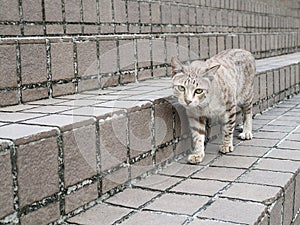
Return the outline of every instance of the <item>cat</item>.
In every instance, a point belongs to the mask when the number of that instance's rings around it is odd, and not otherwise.
[[[253,84],[256,71],[255,60],[252,54],[246,50],[238,49],[229,49],[221,52],[205,61],[195,61],[188,65],[184,65],[175,57],[171,58],[173,88],[173,92],[179,103],[185,107],[187,112],[194,148],[193,152],[188,157],[188,162],[192,164],[200,163],[204,158],[205,154],[204,149],[205,135],[207,132],[207,122],[214,118],[218,118],[222,126],[222,144],[219,150],[223,153],[227,153],[233,151],[233,133],[236,122],[236,114],[237,106],[241,107],[243,114],[243,126],[242,131],[238,137],[243,140],[248,140],[252,139],[252,116]]]

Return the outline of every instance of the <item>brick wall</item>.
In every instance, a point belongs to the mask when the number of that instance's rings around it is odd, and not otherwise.
[[[0,106],[13,105],[44,98],[49,98],[94,89],[118,85],[159,76],[168,76],[170,57],[177,54],[181,60],[186,61],[199,58],[205,59],[224,49],[233,48],[242,48],[252,51],[256,58],[261,58],[295,52],[300,48],[300,28],[299,1],[282,1],[204,0],[150,1],[112,0],[84,0],[80,1],[70,0],[31,0],[25,1],[5,0],[1,2],[0,15]]]

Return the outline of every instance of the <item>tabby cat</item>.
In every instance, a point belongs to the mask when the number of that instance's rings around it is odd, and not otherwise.
[[[194,149],[188,158],[189,163],[195,164],[201,162],[205,156],[204,149],[205,135],[207,131],[206,126],[206,121],[212,118],[218,118],[222,126],[222,144],[220,147],[220,152],[225,153],[233,151],[233,133],[236,121],[236,109],[238,105],[242,108],[244,128],[238,137],[244,140],[248,140],[252,139],[252,111],[253,89],[253,83],[255,75],[255,60],[253,56],[250,52],[240,49],[225,50],[205,61],[195,61],[188,65],[183,65],[177,58],[173,57],[171,61],[173,80],[173,87],[174,95],[178,98],[178,102],[186,108],[193,141]]]

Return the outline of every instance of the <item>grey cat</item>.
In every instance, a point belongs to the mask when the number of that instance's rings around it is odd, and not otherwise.
[[[254,57],[250,52],[240,49],[225,50],[205,61],[195,61],[188,65],[183,65],[178,59],[173,57],[171,61],[172,69],[173,89],[174,95],[178,98],[178,102],[185,107],[187,112],[194,146],[194,152],[188,156],[188,161],[193,164],[200,163],[203,159],[205,155],[204,150],[204,145],[207,119],[218,118],[222,125],[222,131],[223,142],[220,148],[220,152],[225,153],[233,151],[233,133],[236,121],[236,110],[237,106],[241,107],[243,114],[243,129],[239,137],[244,140],[252,139],[252,114],[253,84],[256,70]]]

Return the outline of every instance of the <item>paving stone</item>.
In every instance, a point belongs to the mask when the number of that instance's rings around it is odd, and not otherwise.
[[[300,167],[300,162],[297,162],[288,160],[270,159],[262,159],[253,167],[256,169],[269,170],[285,172],[290,172],[295,173]]]
[[[240,182],[258,184],[263,184],[272,186],[276,186],[285,187],[285,186],[289,181],[292,178],[293,174],[291,173],[286,173],[269,171],[253,170],[248,173],[242,176],[238,181]]]
[[[25,113],[17,112],[11,113],[5,112],[1,112],[0,115],[0,121],[3,122],[15,122],[13,123],[19,122],[30,119],[34,118],[41,117],[41,115],[36,113]]]
[[[99,221],[101,221],[101,225],[109,225],[114,223],[115,221],[120,219],[126,215],[131,212],[131,210],[126,208],[117,207],[104,204],[98,204],[90,209],[68,220],[68,222],[72,223],[88,225],[92,225],[99,224]]]
[[[25,110],[22,111],[25,112],[40,113],[47,114],[53,114],[58,113],[69,110],[75,108],[72,106],[67,106],[51,105],[47,105],[45,106],[41,106]]]
[[[205,210],[198,214],[198,216],[202,218],[202,217],[212,219],[217,219],[224,220],[230,222],[242,223],[249,224],[254,224],[261,219],[266,209],[267,208],[263,205],[259,203],[246,202],[240,201],[234,201],[226,199],[217,199],[216,201]]]
[[[147,177],[147,178],[140,181],[135,184],[134,185],[134,186],[143,187],[149,188],[155,190],[159,190],[163,191],[179,182],[181,179],[173,177],[164,176],[160,175],[154,175]]]
[[[295,191],[295,182],[292,182],[285,190],[284,198],[283,213],[283,224],[291,224],[292,220],[294,216],[294,210],[293,212],[294,203],[295,195],[294,197]]]
[[[286,140],[279,144],[279,148],[291,149],[300,150],[300,142],[296,141],[292,141]]]
[[[245,200],[250,200],[260,202],[265,204],[269,204],[273,202],[279,195],[281,193],[281,189],[278,187],[273,187],[261,185],[252,184],[240,183],[232,183],[234,184],[222,194],[222,196],[230,198]]]
[[[160,173],[161,174],[172,176],[181,177],[186,177],[190,175],[196,171],[202,168],[201,166],[189,165],[187,164],[177,163],[176,162],[172,164],[167,166],[167,167],[163,169]]]
[[[143,158],[131,165],[131,178],[133,179],[140,176],[153,169],[154,165],[153,159],[152,155],[149,155],[145,158]]]
[[[262,132],[254,133],[254,138],[263,139],[269,139],[276,140],[281,139],[287,135],[286,133],[278,132],[274,132],[260,131]]]
[[[251,146],[268,147],[273,147],[279,142],[278,140],[262,139],[255,139],[254,137],[254,139],[247,141],[244,142],[240,145],[243,146]]]
[[[129,172],[128,167],[124,167],[126,168],[121,168],[107,175],[102,178],[102,193],[105,193],[115,188],[120,185],[124,184],[125,183],[129,180]]]
[[[150,212],[137,212],[139,213],[135,214],[129,218],[130,219],[124,221],[122,224],[127,225],[137,224],[152,225],[162,225],[160,224],[169,225],[182,224],[186,219],[186,217],[182,216],[165,214]]]
[[[153,202],[146,206],[146,209],[151,209],[149,210],[168,212],[181,214],[185,214],[192,215],[204,205],[209,199],[208,197],[198,196],[187,195],[171,194],[167,193],[157,199]]]
[[[272,149],[265,157],[281,159],[286,159],[294,161],[300,161],[300,151],[295,150],[281,149]]]
[[[204,219],[195,218],[191,223],[188,224],[191,225],[234,225],[237,223],[223,222],[218,220],[214,220]]]
[[[146,190],[138,189],[125,189],[124,191],[117,194],[105,201],[107,202],[128,207],[134,208],[138,208],[142,205],[149,201],[153,198],[159,194],[159,192],[155,192]]]
[[[228,184],[227,182],[223,182],[212,180],[189,179],[188,179],[187,179],[176,186],[169,191],[184,193],[196,194],[212,196],[216,194],[217,192],[223,188]]]
[[[274,203],[273,204],[269,209],[268,212],[269,210],[270,216],[270,224],[282,224],[283,205],[283,197],[280,198]]]
[[[287,139],[288,140],[295,141],[299,141],[300,139],[300,134],[292,134],[288,136]]]
[[[252,167],[250,166],[254,164],[253,163],[258,159],[254,157],[232,156],[226,155],[224,155],[212,164],[214,166],[228,167],[239,168],[247,168]]]
[[[246,171],[243,169],[228,168],[214,167],[208,167],[204,170],[202,170],[193,175],[192,178],[208,179],[226,181],[233,181],[238,177]]]
[[[280,132],[287,133],[293,130],[294,129],[294,125],[293,127],[285,126],[280,126],[266,125],[268,126],[264,126],[261,130],[261,131],[265,131]]]
[[[233,152],[228,153],[227,155],[232,155],[247,156],[260,157],[267,153],[269,150],[270,152],[270,148],[259,147],[255,146],[240,146],[240,145],[235,147]]]

